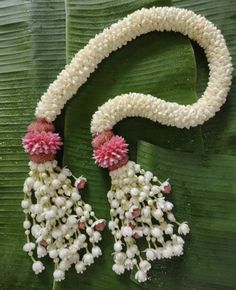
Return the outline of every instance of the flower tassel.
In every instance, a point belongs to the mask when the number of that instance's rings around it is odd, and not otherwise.
[[[65,279],[65,273],[74,263],[77,273],[83,273],[89,265],[93,263],[95,258],[99,257],[102,253],[100,248],[97,244],[101,239],[101,232],[105,226],[105,221],[97,219],[91,206],[82,201],[80,191],[86,186],[86,178],[82,177],[78,178],[73,177],[71,172],[67,167],[61,168],[57,165],[57,161],[53,159],[60,143],[59,135],[53,135],[53,126],[43,120],[39,120],[29,125],[29,131],[23,141],[24,148],[30,155],[31,160],[29,163],[30,170],[29,175],[24,184],[24,198],[21,205],[25,214],[25,220],[23,224],[27,240],[26,244],[23,246],[23,250],[28,253],[33,262],[32,268],[36,275],[40,273],[46,268],[39,259],[47,255],[52,259],[55,265],[55,269],[53,276],[55,281],[61,281]],[[72,183],[72,178],[75,178],[74,186]]]
[[[158,178],[150,171],[146,171],[133,161],[128,161],[127,154],[128,146],[122,137],[109,135],[108,140],[103,136],[108,134],[106,131],[95,136],[92,145],[97,144],[94,148],[94,156],[96,163],[102,167],[106,167],[110,168],[111,188],[107,195],[111,207],[110,211],[111,219],[108,225],[114,237],[114,263],[112,268],[118,275],[122,274],[127,270],[137,269],[135,279],[139,282],[143,282],[147,280],[147,273],[151,268],[150,262],[159,259],[168,258],[183,255],[183,249],[184,241],[180,235],[185,235],[190,232],[187,222],[181,223],[177,222],[173,212],[173,204],[166,200],[165,196],[171,192],[171,186],[168,180],[164,182],[160,182]],[[146,246],[141,249],[137,244],[138,239],[142,239],[146,241]],[[114,137],[118,146],[114,146]],[[100,142],[96,141],[103,140]]]

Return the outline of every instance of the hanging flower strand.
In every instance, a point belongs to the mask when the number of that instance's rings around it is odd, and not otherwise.
[[[111,208],[110,213],[111,219],[108,226],[111,231],[115,241],[114,246],[114,263],[112,269],[118,275],[122,274],[127,270],[137,269],[135,276],[139,283],[147,281],[147,273],[151,268],[150,262],[157,259],[170,258],[174,256],[179,256],[183,254],[183,249],[184,241],[180,235],[186,235],[190,231],[187,222],[178,223],[172,211],[174,205],[165,198],[171,191],[171,186],[168,180],[161,182],[152,172],[143,170],[140,165],[128,160],[128,145],[123,137],[115,135],[110,131],[105,130],[96,134],[92,141],[92,145],[94,149],[93,156],[97,165],[103,168],[108,168],[110,172],[111,182],[111,189],[107,195]],[[138,247],[136,243],[140,238],[146,240],[146,247],[142,250]]]
[[[32,268],[36,275],[40,273],[46,268],[39,259],[47,255],[52,259],[55,265],[55,269],[53,275],[55,281],[59,282],[65,279],[65,273],[74,263],[77,273],[83,273],[89,265],[93,264],[95,258],[99,257],[102,253],[100,248],[97,244],[101,239],[101,232],[104,228],[106,224],[103,219],[98,220],[91,206],[82,201],[80,192],[86,185],[87,179],[82,176],[78,178],[74,177],[68,167],[60,168],[55,159],[55,155],[62,145],[60,136],[56,133],[53,124],[48,122],[44,119],[38,119],[30,124],[28,128],[28,132],[23,140],[23,145],[25,150],[29,155],[30,160],[29,165],[30,169],[29,176],[25,181],[23,190],[25,195],[21,205],[25,214],[25,220],[23,224],[27,240],[26,244],[23,246],[23,250],[31,257],[33,263]],[[75,181],[73,186],[72,182],[73,177]]]

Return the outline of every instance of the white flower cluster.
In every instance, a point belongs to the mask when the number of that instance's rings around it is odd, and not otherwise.
[[[66,65],[57,78],[49,87],[42,97],[37,106],[35,114],[37,118],[44,118],[51,122],[59,115],[66,102],[75,94],[77,90],[88,78],[92,72],[94,72],[100,62],[112,52],[127,44],[130,41],[143,34],[153,31],[172,31],[181,33],[196,41],[205,51],[209,64],[210,72],[208,86],[200,99],[194,105],[182,105],[175,103],[168,102],[155,98],[156,102],[150,102],[150,96],[143,100],[144,115],[147,109],[150,109],[150,116],[154,116],[152,119],[166,125],[175,126],[180,128],[194,126],[201,124],[215,115],[225,101],[231,82],[232,69],[231,58],[223,36],[220,31],[209,21],[204,17],[200,16],[189,10],[172,7],[155,7],[148,9],[144,9],[138,10],[119,21],[91,39],[88,44],[75,55],[70,64]],[[100,110],[96,115],[92,123],[92,132],[111,128],[116,121],[133,114],[132,105],[126,100],[121,111],[117,110],[118,103],[114,102],[110,103],[109,111]],[[135,113],[143,115],[141,109]],[[125,114],[126,107],[128,109]]]
[[[189,233],[189,228],[186,222],[180,224],[176,220],[172,212],[173,204],[165,199],[163,192],[169,192],[170,185],[167,181],[163,183],[149,171],[144,171],[139,165],[129,161],[126,165],[116,170],[110,172],[112,183],[111,189],[108,193],[108,199],[111,206],[109,228],[111,230],[115,240],[114,247],[114,262],[113,269],[118,275],[122,274],[127,270],[132,270],[135,266],[137,270],[135,277],[139,282],[143,282],[147,280],[147,273],[151,266],[149,261],[153,261],[157,259],[170,258],[174,256],[179,256],[183,254],[183,250],[184,240],[178,235],[185,235]],[[146,248],[141,250],[135,242],[140,239],[146,239]],[[178,234],[175,233],[175,228],[178,229]]]
[[[23,250],[29,254],[33,261],[32,269],[37,275],[44,270],[44,265],[33,257],[33,251],[36,251],[37,258],[41,258],[47,255],[55,262],[55,270],[53,274],[55,281],[62,281],[65,277],[65,272],[74,264],[77,272],[82,274],[86,267],[92,264],[95,258],[101,255],[101,249],[96,245],[101,239],[101,235],[97,227],[100,224],[104,224],[104,220],[97,220],[93,211],[90,205],[83,202],[80,194],[77,188],[73,187],[70,180],[71,174],[70,170],[66,168],[61,169],[57,164],[56,160],[38,164],[31,161],[29,163],[30,169],[29,176],[25,181],[23,190],[25,195],[24,199],[21,204],[26,217],[23,225],[27,239],[27,243],[23,246]],[[29,241],[32,237],[36,242]]]

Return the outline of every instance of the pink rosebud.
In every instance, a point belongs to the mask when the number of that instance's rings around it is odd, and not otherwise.
[[[75,187],[78,189],[82,189],[86,186],[87,180],[85,177],[81,176],[82,177],[77,178],[75,182]]]
[[[84,222],[78,221],[78,229],[83,230],[85,229],[86,225]]]
[[[165,182],[163,185],[162,192],[168,194],[171,192],[172,188],[171,184],[169,182]]]
[[[136,231],[133,235],[133,238],[136,240],[140,239],[141,237]]]
[[[129,222],[128,225],[132,230],[136,227],[135,226],[133,223]]]
[[[135,218],[139,217],[141,213],[141,210],[138,208],[134,208],[131,214],[132,214],[132,217]]]
[[[103,231],[106,225],[106,221],[104,219],[100,219],[100,220],[95,221],[92,226],[94,228],[96,228],[94,229],[100,232]]]
[[[46,240],[42,239],[44,240],[41,240],[39,244],[44,247],[47,247],[48,244],[47,244]]]

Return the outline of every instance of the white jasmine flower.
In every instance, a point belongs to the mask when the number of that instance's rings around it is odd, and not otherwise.
[[[121,228],[121,232],[124,237],[131,237],[133,235],[133,231],[131,227],[129,226],[124,226]]]
[[[164,234],[171,235],[173,234],[173,225],[171,224],[167,224],[167,225],[164,231],[166,233]]]
[[[92,247],[92,253],[93,257],[97,257],[96,258],[102,255],[102,252],[100,247],[96,246]]]
[[[22,208],[25,209],[29,208],[31,204],[30,200],[26,199],[24,200],[22,200],[21,205]]]
[[[167,217],[169,221],[173,222],[177,221],[176,220],[173,213],[171,212],[167,212]]]
[[[124,263],[125,269],[130,270],[132,270],[134,265],[133,260],[134,259],[126,259]]]
[[[37,254],[38,258],[41,258],[47,255],[47,253],[46,249],[42,246],[38,245],[37,250]]]
[[[68,210],[69,209],[73,206],[73,202],[71,200],[67,200],[65,206]]]
[[[162,250],[162,254],[164,258],[171,258],[173,253],[172,247],[173,246],[167,245],[165,246],[164,246]]]
[[[58,269],[54,271],[53,274],[54,279],[56,282],[60,282],[65,279],[65,272],[63,270],[59,269]]]
[[[122,242],[120,241],[118,241],[114,243],[114,250],[115,252],[119,252],[122,251]]]
[[[155,219],[159,220],[163,215],[163,214],[162,210],[158,208],[158,209],[152,211],[152,214]]]
[[[146,272],[150,270],[151,268],[151,264],[146,260],[142,260],[139,264],[139,266],[141,270],[141,271]]]
[[[76,271],[78,274],[83,273],[86,269],[86,268],[85,264],[81,261],[77,262],[77,264],[75,266]]]
[[[175,256],[179,256],[183,254],[183,245],[181,244],[174,244],[172,248],[173,253]]]
[[[81,199],[81,195],[76,191],[73,191],[71,195],[72,200],[76,202],[80,200]]]
[[[78,237],[78,241],[81,243],[85,242],[86,240],[86,236],[84,234],[80,234]],[[94,232],[94,234],[95,234],[95,233]]]
[[[54,179],[51,184],[54,189],[56,189],[60,188],[61,184],[61,181],[58,179]]]
[[[59,265],[59,269],[63,271],[67,271],[70,267],[71,265],[69,261],[69,259],[63,258],[60,263]]]
[[[93,236],[92,235],[94,231],[92,228],[93,227],[88,227],[86,228],[86,232],[89,236]]]
[[[45,213],[45,219],[48,220],[49,220],[56,217],[56,213],[55,209],[50,209],[52,210],[47,210]]]
[[[64,249],[60,249],[59,252],[59,257],[62,259],[66,259],[67,258],[69,254],[69,250],[66,248],[62,248]]]
[[[52,231],[52,237],[55,239],[57,239],[62,236],[62,231],[60,229],[56,228]]]
[[[32,268],[36,275],[37,274],[38,274],[42,272],[45,268],[41,261],[35,261],[32,266]]]
[[[139,190],[136,188],[131,188],[130,193],[132,196],[137,196],[139,194]]]
[[[156,259],[157,258],[156,255],[156,251],[154,249],[150,248],[149,247],[146,251],[145,249],[146,253],[146,257],[148,261],[152,261]]]
[[[149,171],[146,171],[144,175],[144,177],[148,180],[146,181],[151,181],[153,177],[153,173]]]
[[[30,243],[26,243],[23,247],[23,249],[25,252],[29,252],[35,249],[35,244],[31,242],[28,242]]]
[[[35,181],[34,178],[30,177],[29,177],[25,180],[25,184],[30,188],[34,187],[33,186]]]
[[[159,227],[158,226],[154,226],[151,230],[151,233],[153,237],[158,238],[162,236],[163,234],[163,233]]]
[[[83,209],[80,207],[76,207],[75,212],[76,210],[76,214],[80,217],[81,216],[83,216]]]
[[[166,205],[166,210],[169,211],[171,211],[173,208],[173,204],[171,202],[167,201],[166,200],[165,207]]]
[[[151,211],[150,207],[147,206],[143,208],[142,211],[142,215],[146,218],[150,217],[151,213]]]
[[[27,220],[26,219],[23,223],[23,228],[25,229],[29,229],[31,226],[31,222]]]
[[[151,191],[155,194],[157,194],[161,192],[161,190],[159,186],[155,185],[153,185],[151,189]]]
[[[54,259],[57,258],[58,254],[58,251],[55,249],[53,249],[49,251],[49,254],[50,258]]]
[[[126,251],[126,254],[129,259],[133,259],[131,258],[135,257],[135,254],[129,247]]]
[[[145,236],[149,236],[151,231],[149,227],[147,226],[146,225],[143,229],[143,233]]]
[[[114,259],[115,263],[119,264],[123,264],[125,262],[126,258],[127,258],[125,253],[121,252],[118,252],[120,253],[116,253],[114,256]]]
[[[31,231],[32,235],[37,239],[41,234],[41,226],[37,224],[36,224],[32,226]]]
[[[77,219],[76,215],[70,215],[67,220],[67,224],[70,226],[71,226],[77,223]]]
[[[177,235],[176,240],[178,244],[182,244],[183,245],[185,243],[183,239],[181,238],[183,237],[178,236]]]
[[[101,232],[95,231],[94,230],[92,237],[95,243],[98,243],[102,238],[101,234],[99,233]]]
[[[181,234],[185,235],[189,233],[190,231],[189,227],[187,223],[188,222],[184,222],[180,224],[178,228],[178,233]]]
[[[140,283],[145,282],[147,279],[147,273],[143,271],[139,271],[141,270],[137,271],[135,275],[135,279]]]
[[[94,258],[92,254],[90,253],[86,253],[83,257],[83,261],[85,265],[89,265],[88,266],[94,263]]]
[[[123,274],[125,270],[125,267],[123,265],[119,264],[113,264],[112,269],[117,275]]]
[[[162,259],[163,255],[162,256],[163,248],[159,247],[155,250],[155,252],[157,259],[160,259],[158,260]]]

